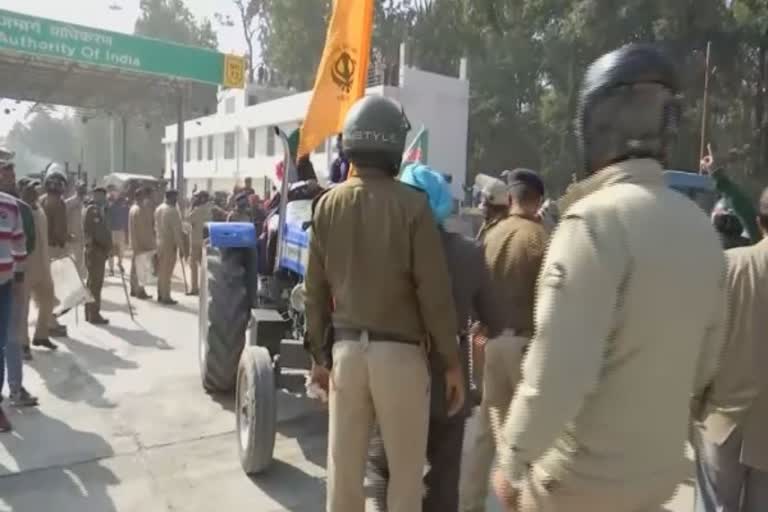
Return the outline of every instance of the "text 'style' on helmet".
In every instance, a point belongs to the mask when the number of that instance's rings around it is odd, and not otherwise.
[[[374,167],[397,173],[401,163],[406,141],[406,137],[411,127],[402,106],[394,100],[380,96],[366,96],[355,103],[350,109],[345,119],[342,137],[342,150],[349,160],[359,167]]]

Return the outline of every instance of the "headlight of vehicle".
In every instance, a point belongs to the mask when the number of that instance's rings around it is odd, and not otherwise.
[[[304,284],[300,283],[294,287],[290,294],[290,299],[289,299],[291,307],[296,311],[300,313],[304,313],[305,307],[305,291]]]

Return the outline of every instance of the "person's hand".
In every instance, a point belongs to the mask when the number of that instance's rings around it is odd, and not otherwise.
[[[311,368],[310,379],[311,383],[318,385],[322,389],[327,392],[329,391],[330,371],[326,368],[324,366],[318,365],[313,362]]]
[[[516,512],[519,491],[513,487],[511,483],[507,479],[504,473],[501,469],[495,469],[492,478],[492,483],[494,491],[498,499],[505,511],[510,512]]]
[[[711,149],[711,145],[707,144],[707,153],[700,161],[700,171],[705,174],[712,174],[714,167],[715,162],[712,153]]]
[[[452,367],[447,369],[445,373],[446,385],[446,398],[448,405],[448,416],[452,417],[459,413],[462,409],[466,398],[465,391],[464,375],[460,364],[456,364]]]
[[[472,337],[476,336],[487,337],[487,331],[486,327],[479,322],[474,322],[469,329],[469,333]]]

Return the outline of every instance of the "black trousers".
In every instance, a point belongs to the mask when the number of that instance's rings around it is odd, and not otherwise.
[[[466,419],[466,415],[461,414],[446,420],[430,420],[428,436],[427,454],[428,470],[424,478],[425,496],[423,503],[423,512],[458,512],[459,496],[459,483],[461,468],[462,451]],[[389,471],[383,442],[377,426],[373,432],[369,448],[367,475],[373,491],[373,501],[377,512],[387,512],[386,500],[389,477]]]

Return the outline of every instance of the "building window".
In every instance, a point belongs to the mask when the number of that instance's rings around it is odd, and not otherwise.
[[[210,134],[207,138],[207,152],[208,160],[210,161],[214,159],[214,136]]]
[[[198,136],[197,141],[197,156],[196,160],[198,161],[202,161],[203,159],[203,138]]]
[[[253,94],[249,94],[248,96],[247,94],[247,106],[252,106],[258,104],[259,101],[257,96]]]
[[[235,155],[235,132],[225,133],[224,144],[224,159],[234,159]]]
[[[235,108],[236,106],[234,97],[231,97],[226,99],[225,104],[225,113],[227,114],[231,114],[235,112]]]
[[[184,157],[185,162],[190,162],[191,158],[191,139],[187,139],[185,142],[185,159]]]
[[[256,129],[248,129],[248,158],[255,158],[256,133]]]
[[[275,156],[275,135],[274,130],[270,127],[266,127],[266,156]]]

